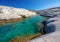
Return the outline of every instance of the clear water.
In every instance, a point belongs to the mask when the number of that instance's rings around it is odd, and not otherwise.
[[[22,36],[33,35],[37,33],[38,33],[38,25],[37,24],[37,23],[41,23],[47,18],[40,16],[32,16],[34,17],[30,17],[23,20],[19,22],[11,23],[5,24],[0,26],[0,42],[7,42],[15,37],[20,36]],[[40,26],[39,26],[40,29],[42,27]],[[42,30],[43,29],[41,29],[40,34]]]

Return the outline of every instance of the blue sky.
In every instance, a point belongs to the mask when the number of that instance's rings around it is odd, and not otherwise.
[[[60,5],[60,0],[0,0],[0,5],[10,6],[18,8],[24,8],[32,10],[40,10],[50,8],[55,7],[59,7]]]

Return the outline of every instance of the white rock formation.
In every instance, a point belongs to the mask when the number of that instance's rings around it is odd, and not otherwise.
[[[60,21],[60,17],[53,17],[55,18],[51,18],[46,21],[56,20],[54,21]]]
[[[31,16],[36,15],[36,13],[25,9],[21,9],[17,8],[19,9],[15,8],[14,10],[18,15],[22,15],[23,17],[23,15],[27,17]]]
[[[37,11],[37,13],[44,16],[48,16],[53,17],[60,16],[60,7],[53,7],[55,8],[51,8],[42,10]]]
[[[36,13],[34,12],[32,12],[26,9],[18,8],[10,7],[4,6],[0,6],[0,19],[11,19],[18,18],[22,18],[22,16],[23,16],[27,17],[36,15]]]
[[[60,42],[60,31],[55,31],[55,32],[47,34],[44,35],[36,38],[28,42]]]

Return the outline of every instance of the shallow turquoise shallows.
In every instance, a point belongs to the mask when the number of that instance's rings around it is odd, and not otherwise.
[[[22,36],[33,35],[39,32],[38,30],[38,28],[41,28],[41,31],[40,32],[42,32],[42,30],[41,26],[38,26],[37,23],[42,23],[45,19],[45,17],[39,16],[32,16],[34,17],[30,17],[23,20],[19,22],[9,23],[2,25],[0,25],[0,42],[7,42],[17,36]]]

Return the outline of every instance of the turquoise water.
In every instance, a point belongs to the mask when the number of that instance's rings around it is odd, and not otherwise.
[[[38,27],[37,23],[43,23],[41,22],[45,21],[46,18],[41,16],[32,16],[34,17],[30,17],[23,20],[19,22],[9,23],[5,24],[0,26],[0,42],[7,42],[15,37],[19,36],[23,36],[30,35],[38,33],[38,28],[41,28],[41,31],[39,32],[42,32],[42,30],[41,26]]]

